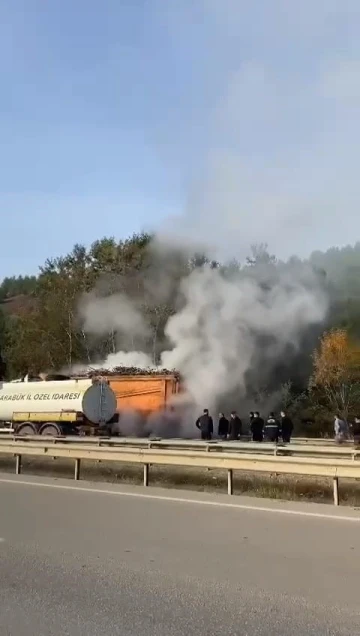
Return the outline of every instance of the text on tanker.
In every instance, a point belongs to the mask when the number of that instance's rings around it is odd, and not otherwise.
[[[39,393],[34,394],[30,393],[26,394],[12,394],[0,395],[0,401],[30,401],[65,400],[78,400],[82,394],[78,392],[79,393],[55,393],[51,394]]]

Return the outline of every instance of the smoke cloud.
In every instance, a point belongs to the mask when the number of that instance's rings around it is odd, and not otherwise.
[[[81,314],[83,318],[83,324],[84,330],[90,333],[101,335],[111,330],[115,330],[119,331],[121,335],[126,335],[131,339],[140,335],[146,335],[147,327],[143,317],[134,304],[127,298],[125,294],[117,294],[100,298],[92,294],[85,297],[85,301],[81,305]]]
[[[168,321],[165,331],[174,348],[162,354],[162,364],[166,367],[179,369],[185,379],[187,389],[198,408],[203,407],[215,408],[221,397],[236,390],[240,399],[245,397],[247,388],[247,374],[253,366],[258,366],[258,353],[271,372],[271,363],[279,359],[290,344],[293,354],[297,348],[304,330],[324,319],[327,307],[325,296],[321,292],[315,279],[304,281],[289,273],[284,273],[270,287],[264,286],[263,280],[239,275],[227,278],[217,270],[206,266],[199,271],[195,270],[182,282],[181,289],[185,299],[184,307]]]
[[[322,280],[308,267],[296,261],[288,264],[269,264],[241,267],[216,267],[208,264],[190,269],[181,276],[176,298],[178,310],[166,319],[164,329],[167,346],[161,351],[159,368],[176,369],[182,375],[185,391],[183,401],[187,406],[192,405],[192,413],[203,408],[217,409],[230,394],[232,402],[229,408],[239,407],[254,389],[259,380],[266,386],[282,357],[295,357],[307,330],[324,320],[328,308]],[[85,328],[105,335],[109,330],[116,330],[116,342],[119,349],[95,366],[108,368],[120,366],[154,367],[153,361],[147,349],[123,351],[123,342],[128,343],[134,336],[149,337],[149,331],[134,301],[121,293],[107,298],[91,297],[82,307],[82,314],[85,319]],[[146,273],[147,302],[157,305],[160,296],[164,301],[163,294],[173,286],[174,271],[158,267],[163,256],[167,263],[168,253],[157,241],[151,248],[158,266]],[[164,287],[160,292],[156,283],[159,272]],[[156,428],[166,429],[165,415]],[[133,429],[130,415],[126,420],[126,429]]]
[[[275,385],[279,359],[297,359],[308,332],[323,323],[329,306],[322,279],[300,262],[228,269],[205,266],[183,271],[177,261],[187,261],[191,252],[202,251],[223,263],[234,257],[243,263],[251,245],[266,242],[279,258],[287,259],[293,254],[306,255],[312,249],[353,239],[353,224],[341,222],[345,211],[354,218],[358,189],[356,169],[359,145],[355,133],[359,94],[352,81],[359,67],[356,61],[334,59],[333,50],[339,50],[338,38],[349,38],[349,24],[355,25],[350,40],[358,52],[359,6],[351,0],[342,4],[331,2],[316,9],[308,0],[290,11],[282,0],[256,8],[234,0],[224,0],[225,7],[215,2],[171,2],[159,4],[158,21],[169,36],[173,64],[182,63],[193,50],[194,56],[190,80],[184,77],[179,108],[167,109],[166,124],[157,128],[156,149],[164,161],[170,178],[179,173],[184,203],[179,216],[166,219],[158,229],[151,251],[150,266],[142,286],[143,304],[156,309],[150,332],[143,320],[138,303],[125,294],[90,302],[83,311],[85,330],[99,334],[116,330],[115,349],[103,366],[129,365],[150,366],[156,361],[163,367],[177,369],[184,379],[188,400],[197,409],[218,407],[230,395],[239,402],[228,407],[245,404],[256,385]],[[158,325],[162,322],[163,341],[152,347]],[[176,307],[175,313],[164,317],[165,306]],[[334,26],[341,24],[344,31],[335,35]]]
[[[98,297],[95,292],[84,296],[80,303],[80,318],[85,332],[96,337],[110,334],[113,351],[106,360],[91,365],[95,368],[121,366],[145,368],[152,365],[151,357],[143,351],[135,351],[135,344],[137,340],[144,341],[149,334],[149,328],[146,324],[143,316],[134,302],[123,293],[118,293],[111,295]],[[121,351],[120,346],[128,348]]]
[[[157,18],[170,39],[172,66],[181,68],[185,61],[189,72],[179,75],[179,105],[168,113],[158,138],[157,149],[174,181],[179,184],[184,203],[179,214],[160,230],[175,242],[192,238],[212,246],[221,260],[230,253],[245,259],[250,244],[266,242],[279,258],[287,259],[294,253],[306,258],[314,249],[325,250],[330,246],[352,243],[360,228],[357,206],[360,190],[356,170],[360,156],[358,113],[360,98],[358,78],[360,63],[360,44],[358,36],[360,24],[360,4],[354,0],[330,0],[316,3],[305,0],[291,5],[285,0],[260,1],[256,3],[233,0],[167,1],[166,6],[159,0]]]

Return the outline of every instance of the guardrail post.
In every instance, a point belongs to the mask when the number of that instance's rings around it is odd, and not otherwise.
[[[78,480],[80,479],[80,468],[81,464],[80,459],[75,459],[74,480]]]
[[[15,471],[16,475],[20,475],[21,473],[21,462],[22,458],[21,455],[16,455],[16,466]]]
[[[232,469],[228,469],[227,477],[228,487],[228,495],[232,495],[233,493],[233,471]]]
[[[145,487],[147,487],[149,484],[149,464],[144,464],[143,469],[143,482]]]
[[[334,477],[333,480],[333,487],[334,501],[334,505],[337,506],[339,505],[339,486],[338,477]]]
[[[209,444],[206,444],[205,446],[205,450],[206,452],[210,452],[210,449]],[[208,472],[210,471],[210,468],[206,467],[208,468],[204,469]]]

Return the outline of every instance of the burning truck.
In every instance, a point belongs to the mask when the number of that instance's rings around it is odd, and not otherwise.
[[[49,435],[53,436],[102,433],[109,434],[127,434],[141,436],[156,432],[173,436],[176,432],[178,419],[174,411],[174,398],[182,391],[179,373],[165,369],[152,370],[124,367],[117,367],[110,370],[104,369],[91,369],[70,376],[60,375],[45,375],[8,382],[0,382],[0,421],[3,426],[11,426],[18,435]]]

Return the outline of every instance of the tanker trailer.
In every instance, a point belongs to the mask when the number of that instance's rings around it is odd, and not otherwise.
[[[0,383],[0,424],[11,424],[16,434],[27,435],[36,434],[51,435],[55,436],[73,434],[98,429],[107,431],[107,424],[114,420],[117,406],[116,401],[116,396],[106,380],[100,378],[95,380],[91,379],[71,379],[60,381],[49,381]]]
[[[118,422],[112,429],[112,434],[143,437],[155,433],[161,423],[162,436],[167,432],[168,436],[175,436],[179,427],[179,422],[175,423],[174,398],[183,391],[179,374],[176,370],[158,369],[147,369],[120,366],[109,369],[88,369],[71,377],[79,379],[101,377],[106,379],[116,396],[117,402]],[[159,421],[156,427],[152,428],[155,421]]]

